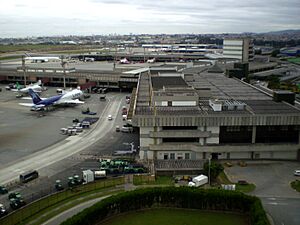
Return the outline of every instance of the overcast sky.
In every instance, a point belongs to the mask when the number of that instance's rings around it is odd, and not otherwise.
[[[114,33],[122,34],[137,33],[135,34],[148,33],[152,34],[159,33],[212,33],[235,32],[261,32],[291,29],[300,29],[300,0],[0,0],[0,37],[15,37],[61,35],[73,35],[110,34]]]

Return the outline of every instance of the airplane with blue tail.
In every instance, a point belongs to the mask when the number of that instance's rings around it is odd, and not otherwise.
[[[58,95],[47,98],[40,98],[40,96],[31,89],[29,89],[29,94],[32,100],[32,103],[19,103],[20,105],[30,107],[35,110],[40,110],[50,106],[57,105],[72,105],[83,104],[84,102],[79,100],[79,99],[83,94],[82,90],[77,89],[67,92],[66,93],[62,95]]]

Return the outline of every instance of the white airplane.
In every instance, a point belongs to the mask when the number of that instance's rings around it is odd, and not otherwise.
[[[43,62],[41,63],[51,61],[56,61],[60,60],[60,58],[55,56],[31,56],[27,54],[25,55],[28,57],[25,57],[25,60],[28,60],[32,62]]]
[[[42,92],[43,88],[40,85],[42,84],[41,80],[38,80],[38,82],[33,84],[31,84],[23,88],[22,88],[17,81],[16,85],[16,89],[11,89],[11,91],[23,93],[29,93],[29,89],[31,89],[35,92],[39,93]]]
[[[126,59],[128,58],[124,58],[120,60],[120,63],[123,64],[130,64],[130,62]]]
[[[18,103],[23,106],[32,107],[32,109],[37,111],[38,110],[44,109],[46,107],[54,105],[72,105],[83,104],[84,102],[79,100],[79,99],[83,94],[82,90],[76,89],[75,89],[71,91],[64,94],[50,97],[45,99],[46,98],[40,98],[38,94],[37,94],[31,89],[29,89],[29,95],[31,96],[32,100],[33,103]]]
[[[147,63],[153,63],[157,60],[154,58],[153,59],[149,59],[148,58]]]

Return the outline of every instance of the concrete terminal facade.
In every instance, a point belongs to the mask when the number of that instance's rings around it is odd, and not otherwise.
[[[209,69],[192,75],[183,73],[173,77],[155,74],[148,71],[141,74],[138,83],[134,107],[133,124],[140,128],[140,160],[204,160],[210,157],[214,159],[277,159],[300,160],[300,146],[299,142],[300,128],[300,110],[285,102],[276,102],[269,96],[261,92],[254,87],[237,79],[225,77],[222,72],[211,72]]]

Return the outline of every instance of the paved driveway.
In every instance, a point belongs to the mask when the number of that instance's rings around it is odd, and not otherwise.
[[[297,192],[290,188],[290,182],[296,179],[293,175],[293,171],[300,168],[300,163],[298,162],[261,162],[248,162],[248,167],[241,167],[236,165],[225,169],[228,176],[232,181],[236,182],[239,180],[245,180],[256,185],[256,189],[251,193],[261,198],[263,204],[266,210],[272,217],[276,225],[300,225],[300,193]]]

